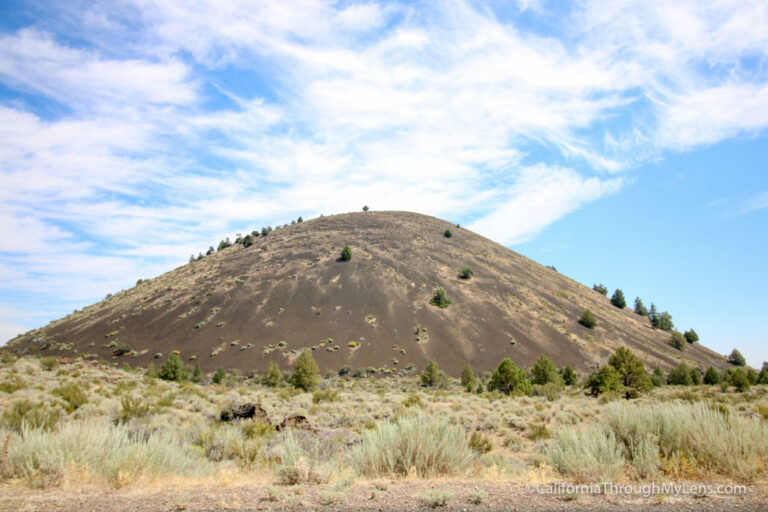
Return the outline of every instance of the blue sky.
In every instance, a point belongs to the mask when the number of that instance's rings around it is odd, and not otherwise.
[[[705,344],[724,354],[737,346],[754,366],[768,359],[766,250],[768,246],[768,140],[768,9],[763,1],[600,1],[556,2],[371,2],[205,0],[156,2],[127,1],[2,2],[0,10],[0,340],[8,338],[180,264],[223,237],[265,225],[361,208],[414,210],[456,221],[589,285],[598,281],[671,312],[679,328],[695,327]]]

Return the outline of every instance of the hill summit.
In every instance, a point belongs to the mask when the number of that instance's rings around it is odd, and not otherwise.
[[[303,349],[310,349],[324,372],[346,367],[378,373],[422,369],[430,359],[449,374],[457,376],[468,361],[477,371],[492,370],[504,356],[527,368],[544,353],[557,364],[587,370],[602,364],[619,346],[627,346],[649,365],[669,368],[684,360],[695,365],[724,366],[725,358],[695,343],[682,352],[670,345],[670,332],[652,328],[648,318],[614,306],[607,297],[480,235],[437,218],[408,212],[359,212],[322,217],[288,226],[228,247],[123,291],[9,342],[9,347],[16,353],[49,352],[146,366],[176,350],[183,359],[210,371],[220,367],[262,372],[271,360],[288,370]],[[593,313],[597,324],[591,329],[578,322],[586,308]],[[445,302],[434,294],[443,289]]]

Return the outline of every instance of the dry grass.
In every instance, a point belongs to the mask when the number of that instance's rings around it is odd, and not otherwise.
[[[764,411],[768,410],[768,388],[754,385],[748,394],[721,391],[718,387],[660,388],[635,401],[602,402],[585,396],[583,390],[566,388],[552,401],[547,396],[509,397],[491,393],[467,393],[454,381],[445,389],[421,389],[414,377],[391,376],[385,379],[325,378],[315,395],[287,388],[262,386],[258,381],[236,376],[217,386],[167,382],[88,361],[64,362],[48,371],[38,359],[20,357],[0,365],[0,407],[0,479],[16,479],[35,487],[93,483],[117,487],[161,479],[222,478],[226,480],[255,479],[294,484],[337,482],[340,478],[460,475],[480,480],[523,480],[554,472],[576,480],[598,479],[608,475],[643,480],[664,475],[675,478],[697,478],[716,475],[748,482],[763,477],[768,459],[768,434]],[[273,424],[292,414],[306,415],[317,432],[278,432],[259,421],[220,423],[217,418],[222,408],[242,402],[261,402]],[[332,487],[321,500],[342,502],[344,490]],[[45,371],[47,379],[35,378]]]

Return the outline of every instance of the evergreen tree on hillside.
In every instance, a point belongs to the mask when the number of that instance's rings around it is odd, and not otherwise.
[[[658,328],[667,331],[671,331],[674,329],[674,325],[671,314],[665,311],[659,315],[658,320]]]
[[[542,385],[552,382],[550,383],[562,384],[562,381],[555,365],[546,355],[542,355],[536,362],[531,369],[531,383]]]
[[[270,361],[267,368],[261,381],[262,384],[269,387],[275,387],[281,384],[284,379],[283,375],[278,366],[274,361]]]
[[[621,377],[614,367],[610,365],[607,365],[602,367],[599,371],[591,375],[586,382],[586,386],[592,396],[596,397],[605,393],[618,392],[622,390]]]
[[[719,384],[721,379],[720,375],[714,367],[709,366],[704,375],[703,380],[704,384],[710,385],[714,385]]]
[[[422,386],[429,387],[433,387],[441,385],[445,380],[445,376],[438,368],[434,361],[429,361],[424,371],[420,377]]]
[[[762,368],[760,373],[758,377],[758,384],[768,384],[768,362],[763,362]]]
[[[684,351],[687,345],[687,341],[684,335],[678,331],[673,331],[670,340],[670,345],[679,350]]]
[[[594,284],[593,286],[593,290],[605,296],[607,295],[608,289],[601,283],[599,284]]]
[[[159,370],[158,375],[160,379],[179,382],[187,379],[188,375],[183,367],[183,363],[179,355],[172,352],[168,357],[166,361]]]
[[[742,354],[736,349],[733,350],[729,357],[729,362],[734,365],[739,366],[746,366],[746,361]]]
[[[649,377],[645,373],[644,363],[630,350],[625,347],[619,347],[614,355],[609,360],[609,365],[615,368],[626,391],[625,398],[636,398],[640,393],[649,389],[653,386]]]
[[[476,388],[477,384],[477,379],[473,370],[469,362],[467,362],[461,376],[461,385],[471,392]]]
[[[345,245],[341,251],[340,256],[340,261],[344,261],[346,262],[351,260],[352,258],[352,252],[351,248],[347,245]]]
[[[577,385],[578,381],[578,377],[576,373],[571,366],[565,366],[561,371],[561,377],[563,381],[566,386],[572,386]]]
[[[651,303],[650,309],[648,314],[651,324],[654,329],[658,329],[659,327],[659,314],[654,303]]]
[[[684,363],[686,362],[681,362],[678,366],[671,370],[668,376],[667,382],[671,385],[692,385],[691,375],[690,368]]]
[[[531,390],[531,384],[527,378],[525,371],[519,368],[509,359],[505,358],[500,363],[497,368],[493,373],[488,385],[490,391],[498,391],[505,394],[516,393],[529,394]]]
[[[647,317],[649,315],[649,311],[648,310],[644,305],[642,301],[639,297],[636,297],[634,304],[634,309],[635,313],[641,316]]]
[[[698,341],[699,341],[699,337],[697,333],[696,333],[694,329],[690,329],[690,330],[684,332],[684,335],[687,341],[692,344]]]
[[[611,304],[620,309],[626,308],[626,303],[625,298],[623,293],[621,289],[616,289],[611,299]]]
[[[310,391],[316,387],[319,381],[319,368],[310,351],[305,349],[298,358],[295,365],[293,374],[290,379],[291,384],[295,387],[306,391]]]
[[[579,323],[590,329],[595,327],[597,323],[597,320],[595,316],[589,309],[585,309],[580,318]]]

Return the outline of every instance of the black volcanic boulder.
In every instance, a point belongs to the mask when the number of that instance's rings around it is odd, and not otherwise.
[[[231,421],[237,419],[248,419],[255,418],[263,421],[269,423],[266,411],[257,403],[246,403],[238,405],[234,405],[228,409],[222,410],[220,414],[220,421]]]
[[[315,432],[314,428],[311,425],[306,417],[302,415],[295,415],[287,417],[276,427],[278,431],[282,431],[289,427],[292,428],[309,431],[310,432]]]

